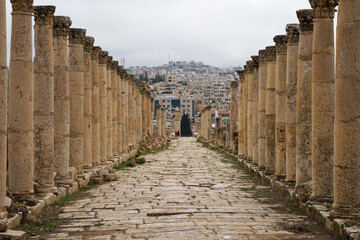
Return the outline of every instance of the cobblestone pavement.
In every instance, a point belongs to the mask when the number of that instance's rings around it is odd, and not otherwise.
[[[224,161],[224,156],[201,146],[194,138],[184,138],[173,142],[172,146],[169,150],[146,156],[147,164],[125,171],[118,171],[120,180],[99,186],[88,191],[91,197],[73,202],[64,208],[59,216],[62,220],[51,232],[41,236],[45,239],[115,239],[249,239],[333,239],[323,228],[307,217],[294,212],[286,206],[286,202],[278,199],[278,195],[272,192],[269,188],[256,184],[250,175],[233,167],[232,163]]]

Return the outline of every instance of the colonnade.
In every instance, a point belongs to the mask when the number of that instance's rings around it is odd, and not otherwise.
[[[360,110],[360,73],[359,69],[360,39],[360,0],[309,0],[311,9],[297,10],[298,24],[288,24],[285,29],[287,34],[274,36],[274,45],[259,51],[259,56],[251,56],[252,60],[247,62],[243,70],[237,72],[239,79],[239,95],[232,89],[232,107],[238,106],[238,111],[231,110],[230,126],[238,125],[238,156],[256,165],[266,173],[288,182],[295,182],[297,190],[309,185],[310,193],[305,200],[333,202],[332,213],[336,216],[358,215],[360,211],[360,147],[360,124],[359,120]],[[203,110],[202,119],[202,135],[205,140],[211,141],[208,137],[209,130],[207,110]],[[336,39],[336,76],[335,78],[334,27],[333,20],[338,5],[338,17]],[[212,142],[219,142],[216,136]],[[230,144],[236,141],[232,139]],[[238,98],[239,102],[234,101]]]
[[[137,82],[105,51],[94,45],[95,39],[86,35],[86,29],[71,28],[72,21],[67,16],[55,16],[55,6],[33,6],[33,0],[11,0],[12,8],[12,19],[9,76],[9,87],[8,82],[5,0],[0,0],[0,220],[6,218],[6,191],[9,190],[14,196],[35,193],[51,193],[61,186],[71,186],[93,167],[105,164],[109,160],[121,157],[137,150],[140,144],[153,136],[153,100],[150,93],[150,89],[146,84]],[[35,22],[33,43],[32,19],[34,15]],[[33,45],[35,54],[33,61]]]

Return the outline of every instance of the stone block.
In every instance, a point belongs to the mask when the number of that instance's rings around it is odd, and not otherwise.
[[[26,233],[22,231],[19,231],[9,230],[5,232],[0,232],[0,240],[25,240],[26,238]]]
[[[115,181],[119,178],[118,177],[116,173],[110,173],[112,174],[104,175],[105,182],[106,181]]]

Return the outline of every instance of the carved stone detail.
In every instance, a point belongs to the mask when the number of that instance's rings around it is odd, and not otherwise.
[[[311,9],[302,9],[304,10],[299,10],[296,12],[300,23],[300,31],[303,32],[309,31],[312,32],[314,27],[313,18],[313,10]]]
[[[113,70],[117,70],[117,69],[119,62],[117,61],[113,61],[112,64],[111,69]]]
[[[92,51],[93,45],[95,41],[96,40],[92,37],[88,36],[85,37],[84,48],[84,52],[91,53]]]
[[[91,55],[91,59],[94,61],[98,61],[99,59],[99,55],[102,49],[100,48],[102,47],[97,46],[93,46],[95,47],[92,47]]]
[[[54,6],[34,6],[33,9],[35,21],[35,25],[52,25],[53,23],[53,19],[56,7]]]
[[[72,23],[71,19],[69,17],[61,16],[54,16],[53,19],[53,36],[68,36],[70,31],[69,30]]]
[[[335,7],[338,5],[339,1],[340,0],[309,0],[310,4],[314,11],[314,17],[315,19],[324,18],[334,18],[335,14]]]
[[[276,53],[279,54],[286,54],[287,52],[287,44],[288,40],[287,35],[276,35],[273,40],[274,40],[274,41],[276,45]]]
[[[72,44],[78,44],[83,45],[85,42],[86,30],[84,29],[74,28],[70,28],[69,37],[69,43]]]
[[[107,64],[108,52],[106,51],[100,51],[99,56],[99,64]]]
[[[299,33],[300,35],[299,28],[299,24],[289,24],[286,26],[286,30],[288,39],[288,43],[291,44],[295,44],[299,43]]]
[[[244,65],[245,73],[245,74],[249,74],[253,73],[254,69],[254,63],[251,59],[250,61],[247,61],[245,67]]]
[[[238,87],[238,82],[236,81],[232,81],[230,85],[232,87],[230,88],[237,89]]]
[[[270,46],[266,47],[266,57],[268,62],[275,61],[276,61],[276,47],[274,46]]]
[[[239,70],[235,72],[237,73],[240,80],[240,82],[244,82],[245,78],[245,70]]]
[[[12,5],[13,12],[23,12],[32,13],[33,11],[33,0],[10,0],[10,1]]]
[[[107,60],[106,65],[107,63],[107,69],[111,69],[112,68],[112,64],[113,58],[112,56],[107,56]]]
[[[259,56],[251,56],[254,66],[254,69],[258,69],[259,67]]]
[[[266,50],[259,50],[259,64],[266,64],[267,60],[267,57]]]

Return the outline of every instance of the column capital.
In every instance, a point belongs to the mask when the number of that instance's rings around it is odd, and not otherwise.
[[[33,9],[34,17],[35,21],[35,25],[53,25],[53,20],[56,7],[54,6],[34,6]]]
[[[69,34],[69,30],[72,23],[71,19],[69,17],[63,16],[54,16],[53,19],[53,36],[66,36],[66,38]]]
[[[276,61],[276,47],[274,46],[270,46],[266,47],[266,58],[268,62],[275,61]]]
[[[230,85],[231,87],[231,89],[237,89],[238,87],[238,82],[236,81],[232,81]]]
[[[84,52],[90,53],[92,52],[92,48],[95,41],[95,39],[94,38],[89,36],[85,36],[84,48]]]
[[[258,55],[259,53],[259,64],[266,64],[267,62],[267,57],[266,50],[264,49],[260,50],[259,49]]]
[[[335,14],[335,9],[338,4],[339,4],[339,0],[309,0],[309,1],[314,12],[314,19],[330,18],[334,18]]]
[[[273,39],[276,45],[276,54],[286,54],[287,52],[287,44],[288,40],[287,35],[276,35]]]
[[[98,46],[94,46],[93,48],[92,46],[91,56],[91,60],[96,61],[100,60],[99,59],[99,55],[102,49],[100,49],[102,48]]]
[[[259,67],[259,56],[255,55],[256,56],[251,56],[254,66],[254,69],[258,69]]]
[[[240,82],[244,82],[245,78],[245,70],[240,70],[236,71],[236,72],[239,78]]]
[[[117,70],[117,69],[119,62],[117,61],[113,61],[112,64],[111,69],[113,70]]]
[[[303,10],[299,10],[296,12],[300,23],[300,32],[305,32],[307,31],[312,32],[313,30],[314,25],[313,22],[313,10],[311,9],[301,9]]]
[[[245,74],[249,74],[253,73],[254,67],[254,62],[252,60],[248,60],[250,61],[247,61],[245,67],[244,65],[245,73]]]
[[[112,65],[113,57],[111,56],[107,56],[107,60],[106,65],[107,63],[107,69],[111,69]]]
[[[288,40],[288,44],[295,44],[299,43],[299,24],[287,24],[285,29],[287,33]]]
[[[33,11],[33,0],[10,0],[10,1],[12,5],[12,11],[15,12],[21,12],[32,13]]]
[[[107,62],[108,52],[106,51],[100,51],[99,56],[99,64],[107,64]]]
[[[84,29],[74,28],[70,28],[69,37],[69,43],[71,44],[75,44],[84,45],[85,41],[86,30]]]

